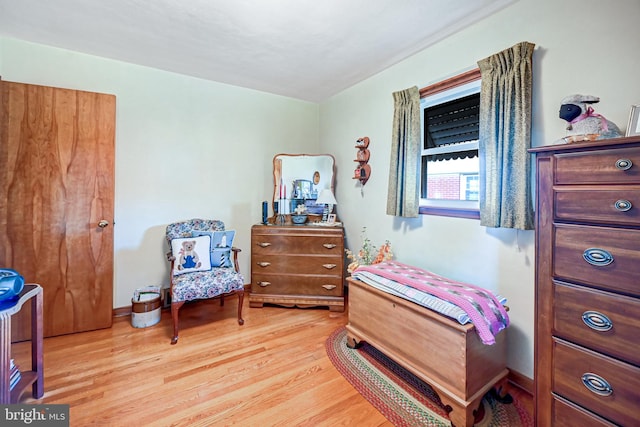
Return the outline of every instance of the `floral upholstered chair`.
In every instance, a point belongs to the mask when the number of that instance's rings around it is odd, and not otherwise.
[[[242,309],[244,294],[244,279],[239,271],[238,258],[239,249],[232,246],[234,231],[225,230],[224,222],[217,220],[192,219],[185,221],[171,223],[166,228],[166,238],[170,248],[166,258],[171,262],[170,279],[171,311],[173,323],[173,337],[170,344],[176,344],[178,340],[179,321],[178,314],[181,307],[188,301],[220,297],[221,305],[224,305],[224,297],[233,294],[238,294],[238,323],[243,326]]]

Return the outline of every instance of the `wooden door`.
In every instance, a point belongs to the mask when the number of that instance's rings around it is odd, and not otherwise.
[[[113,224],[115,113],[115,96],[74,90],[0,81],[0,244],[0,266],[14,268],[25,277],[25,281],[39,283],[44,289],[44,337],[111,327],[113,296]],[[19,340],[29,338],[29,310],[23,310],[20,317],[14,319],[14,339]]]

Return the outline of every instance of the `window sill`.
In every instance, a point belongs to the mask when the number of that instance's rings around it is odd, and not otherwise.
[[[480,218],[479,209],[461,208],[440,207],[430,206],[419,206],[419,214],[424,215],[428,215],[441,216],[461,218],[471,219],[475,219],[479,220]]]

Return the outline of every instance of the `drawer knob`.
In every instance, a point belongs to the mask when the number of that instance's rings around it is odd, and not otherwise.
[[[610,385],[605,379],[598,375],[591,373],[586,373],[582,375],[582,381],[585,387],[591,392],[600,396],[609,396],[614,392]]]
[[[263,248],[269,247],[272,244],[268,242],[259,242],[261,243],[257,243],[257,245]]]
[[[615,164],[616,168],[620,170],[627,170],[631,168],[633,164],[631,160],[629,159],[618,159]]]
[[[265,281],[261,281],[257,283],[258,285],[262,287],[266,287],[272,284],[270,283],[272,282]]]
[[[261,267],[267,267],[272,264],[269,262],[257,262],[257,266],[258,265]]]
[[[632,204],[630,201],[621,199],[616,201],[614,205],[615,209],[621,212],[625,212],[630,210],[632,208]]]
[[[323,244],[324,247],[328,249],[332,249],[336,247],[338,245],[334,244],[324,243],[326,244]]]
[[[334,285],[326,284],[321,286],[323,287],[323,288],[327,290],[332,290],[336,288],[338,286]]]
[[[323,267],[327,269],[332,269],[336,267],[336,264],[323,264]]]
[[[606,266],[612,263],[614,259],[611,253],[603,249],[595,248],[588,248],[583,253],[583,257],[585,261],[592,265],[599,267]]]
[[[610,319],[605,315],[599,312],[595,311],[585,311],[582,315],[582,319],[586,326],[596,331],[600,332],[604,332],[608,331],[612,329],[613,325]]]

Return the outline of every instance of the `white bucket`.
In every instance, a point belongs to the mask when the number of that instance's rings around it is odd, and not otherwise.
[[[160,321],[161,315],[161,301],[159,292],[145,292],[137,295],[137,298],[132,298],[132,309],[131,318],[132,326],[138,328],[143,328],[154,325]]]

